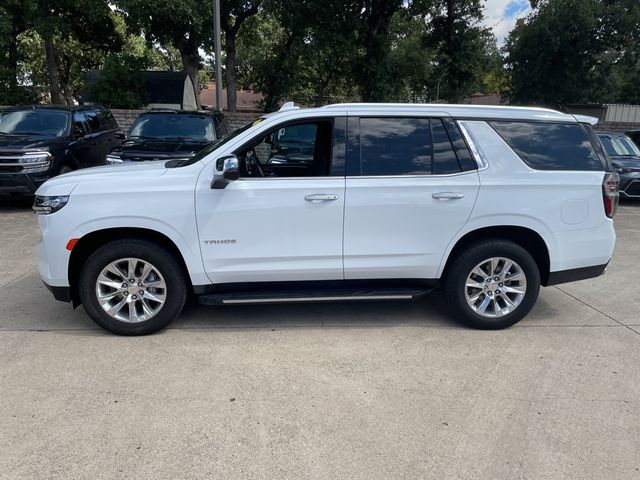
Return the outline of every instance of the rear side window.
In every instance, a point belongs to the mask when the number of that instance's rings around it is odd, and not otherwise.
[[[98,113],[95,111],[87,111],[85,113],[87,120],[91,133],[95,133],[103,130],[103,128],[98,117]]]
[[[460,166],[456,155],[443,124],[440,119],[431,119],[433,142],[433,155],[434,163],[433,174],[451,174],[460,172]]]
[[[519,122],[494,121],[489,123],[493,128],[529,167],[539,170],[567,170],[600,171],[604,170],[604,166],[584,129],[578,124]]]
[[[425,118],[360,118],[360,146],[362,175],[369,176],[376,175],[380,176],[409,175],[430,175],[432,170],[431,159],[431,137],[429,119]]]

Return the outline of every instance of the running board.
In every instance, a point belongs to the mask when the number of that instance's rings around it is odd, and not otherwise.
[[[224,292],[202,295],[198,297],[199,303],[205,305],[254,304],[319,302],[320,301],[332,302],[343,301],[384,300],[413,300],[431,292],[435,289],[402,289],[346,289],[312,290],[264,291],[246,291]]]

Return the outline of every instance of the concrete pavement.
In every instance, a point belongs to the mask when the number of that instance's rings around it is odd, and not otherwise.
[[[439,294],[415,303],[378,303],[212,307],[189,306],[168,331],[142,338],[115,337],[95,327],[83,311],[55,301],[40,283],[31,251],[39,236],[29,206],[3,203],[0,212],[0,479],[241,479],[375,479],[424,478],[445,479],[640,479],[640,298],[636,280],[640,251],[640,204],[623,204],[615,221],[619,238],[615,257],[605,277],[541,290],[539,303],[528,318],[506,331],[488,332],[469,330],[453,322]]]

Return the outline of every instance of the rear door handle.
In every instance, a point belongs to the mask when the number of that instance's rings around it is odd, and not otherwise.
[[[334,201],[338,199],[338,195],[332,194],[313,194],[311,195],[307,195],[304,197],[306,201],[309,201],[315,203],[330,201]]]
[[[437,199],[460,199],[464,198],[464,193],[458,192],[439,192],[434,194],[433,193],[432,198]]]

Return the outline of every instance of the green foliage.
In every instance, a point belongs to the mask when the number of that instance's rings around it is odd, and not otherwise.
[[[537,8],[525,19],[519,22],[507,40],[508,63],[512,78],[512,99],[518,103],[533,103],[554,106],[570,103],[590,102],[601,103],[640,103],[640,94],[637,86],[640,78],[640,2],[633,0],[541,0],[536,3]]]
[[[145,79],[141,72],[146,66],[142,58],[126,54],[121,55],[108,55],[106,59],[99,79],[89,84],[88,88],[96,103],[112,108],[135,109],[140,108],[147,103]]]

